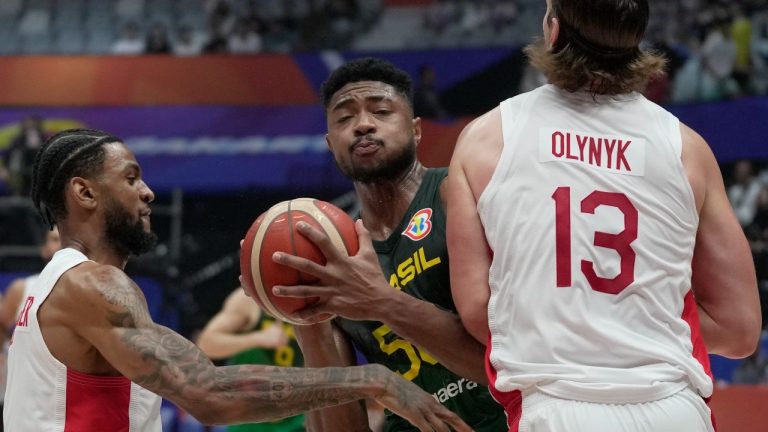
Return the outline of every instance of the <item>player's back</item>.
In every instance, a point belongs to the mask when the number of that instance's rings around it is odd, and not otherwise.
[[[502,392],[534,387],[559,397],[600,402],[640,402],[664,398],[689,384],[705,397],[713,390],[703,345],[698,333],[698,318],[690,289],[691,263],[698,221],[693,194],[682,165],[680,123],[675,117],[636,93],[616,97],[592,96],[584,92],[570,93],[549,85],[501,103],[504,149],[493,176],[477,205],[494,257],[490,272],[491,295],[488,312],[492,341],[490,360],[498,374],[495,385]]]

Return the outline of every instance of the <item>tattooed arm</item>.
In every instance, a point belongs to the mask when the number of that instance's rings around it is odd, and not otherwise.
[[[92,263],[85,263],[76,268],[67,285],[69,327],[86,340],[118,371],[136,383],[174,402],[205,423],[237,423],[272,420],[291,416],[301,412],[345,403],[363,398],[374,398],[424,431],[448,431],[448,424],[458,431],[469,431],[468,427],[456,416],[414,385],[393,375],[381,365],[369,365],[358,367],[314,369],[268,367],[256,365],[217,367],[192,343],[169,329],[154,323],[149,315],[145,299],[138,286],[118,268]]]
[[[354,353],[350,340],[338,327],[330,322],[324,322],[315,325],[295,326],[294,330],[303,354],[305,365],[309,367],[328,367],[351,366],[356,364]],[[307,430],[313,432],[337,431],[354,432],[366,432],[370,431],[366,407],[364,402],[360,401],[325,409],[314,411],[307,417]]]

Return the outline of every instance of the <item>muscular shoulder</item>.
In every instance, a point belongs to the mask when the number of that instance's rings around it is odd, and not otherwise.
[[[70,294],[82,294],[86,295],[103,293],[116,290],[132,290],[135,285],[131,279],[120,269],[113,266],[100,264],[88,261],[81,264],[64,273],[57,285],[65,287]]]
[[[700,209],[705,197],[708,186],[713,180],[720,180],[720,174],[716,159],[709,146],[702,136],[686,125],[681,122],[682,150],[682,162],[687,176],[693,190],[698,210]]]
[[[481,145],[497,144],[499,145],[503,144],[501,120],[501,114],[498,106],[492,110],[475,119],[466,126],[459,136],[455,151],[455,155],[464,156],[474,154],[481,149]]]
[[[120,269],[113,266],[100,264],[92,262],[85,262],[64,273],[57,285],[58,294],[55,298],[68,306],[71,312],[69,315],[75,320],[81,320],[79,310],[102,310],[122,313],[129,312],[140,312],[146,309],[144,297],[137,285]],[[98,316],[98,314],[87,313],[86,316]]]
[[[488,183],[495,169],[504,146],[502,129],[501,110],[497,107],[474,120],[466,126],[459,137],[451,163],[451,169],[454,174],[458,170],[464,174],[475,197],[477,199]]]

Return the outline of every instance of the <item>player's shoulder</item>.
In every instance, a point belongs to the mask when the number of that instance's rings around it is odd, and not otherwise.
[[[501,130],[501,108],[498,106],[476,118],[466,125],[460,134],[457,146],[480,139],[500,138]]]
[[[242,287],[238,287],[228,295],[224,302],[223,309],[230,313],[236,313],[240,314],[244,317],[248,316],[251,321],[258,320],[261,311],[257,303],[245,293]]]
[[[86,295],[94,293],[102,293],[119,289],[126,289],[133,290],[136,286],[134,282],[128,276],[123,270],[111,265],[102,264],[91,261],[86,261],[74,267],[63,274],[60,279],[58,284],[66,288],[69,294],[74,295],[81,294]]]
[[[703,168],[717,164],[714,154],[705,139],[697,132],[682,122],[680,122],[680,130],[682,141],[682,156],[684,165],[694,164]]]

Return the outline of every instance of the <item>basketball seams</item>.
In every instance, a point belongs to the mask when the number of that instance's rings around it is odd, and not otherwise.
[[[257,296],[260,300],[259,302],[266,310],[268,314],[276,318],[285,320],[287,318],[277,308],[272,305],[265,288],[259,261],[261,257],[264,238],[270,227],[278,217],[285,213],[281,205],[279,204],[269,209],[266,213],[254,236],[253,244],[254,248],[251,254],[251,267],[254,291]]]
[[[348,255],[349,254],[343,239],[337,227],[323,209],[319,207],[314,199],[306,198],[293,200],[297,205],[294,206],[295,209],[305,212],[315,220],[329,238],[336,249]]]
[[[243,282],[252,294],[254,300],[261,305],[266,313],[278,319],[297,324],[306,324],[311,322],[295,322],[288,311],[299,310],[314,303],[315,298],[305,299],[300,303],[293,300],[283,305],[281,299],[268,291],[271,283],[300,284],[315,283],[307,281],[308,274],[271,262],[271,256],[266,256],[275,250],[283,250],[296,256],[303,256],[320,264],[324,261],[320,250],[309,240],[296,233],[296,223],[303,220],[326,234],[333,248],[348,255],[352,252],[356,252],[354,225],[345,213],[332,205],[313,198],[299,198],[277,204],[260,216],[246,235],[243,250],[251,253],[241,261],[242,273],[251,277]],[[334,316],[319,319],[324,321]]]

